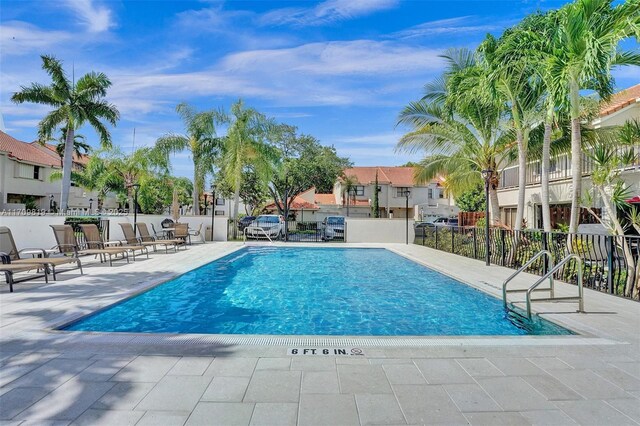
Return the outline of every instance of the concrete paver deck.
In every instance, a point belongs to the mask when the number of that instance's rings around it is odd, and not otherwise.
[[[579,332],[579,336],[445,338],[435,337],[403,342],[402,346],[376,340],[361,345],[364,356],[287,356],[287,344],[239,344],[196,337],[186,341],[170,336],[105,333],[82,333],[51,331],[53,327],[105,306],[242,247],[240,243],[217,243],[190,247],[186,252],[152,254],[150,259],[106,267],[88,260],[84,277],[72,272],[60,275],[60,281],[46,285],[36,282],[17,285],[15,294],[3,287],[0,291],[0,423],[7,424],[173,425],[211,425],[446,424],[640,424],[640,303],[585,290],[587,313],[575,313],[575,304],[535,304],[542,316]],[[502,280],[513,271],[415,245],[384,245],[394,251],[499,297]],[[576,287],[559,283],[557,293],[570,295]],[[515,281],[514,286],[525,286],[534,280],[525,274]]]

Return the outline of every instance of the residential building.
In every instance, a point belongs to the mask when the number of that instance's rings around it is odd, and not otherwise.
[[[425,184],[417,184],[414,179],[415,167],[390,167],[374,166],[372,167],[355,167],[344,170],[344,176],[352,177],[357,183],[352,193],[348,197],[344,190],[343,181],[339,178],[334,187],[333,194],[337,204],[345,214],[349,210],[349,216],[360,217],[370,217],[375,191],[378,191],[378,204],[380,217],[387,218],[402,218],[409,217],[418,220],[427,220],[428,218],[444,216],[448,217],[457,215],[458,209],[455,205],[453,198],[446,195],[440,177]],[[375,184],[377,174],[378,188]],[[408,190],[408,200],[405,195]]]
[[[28,208],[49,211],[54,203],[58,207],[60,202],[61,181],[50,181],[51,173],[62,170],[62,160],[55,150],[53,145],[42,145],[36,142],[29,143],[18,140],[0,130],[0,210],[22,210]],[[69,209],[97,209],[97,193],[84,190],[83,188],[72,186],[69,196]],[[104,200],[103,209],[115,209],[119,207],[115,196],[109,196]],[[82,167],[89,158],[85,156],[74,156],[74,167]]]
[[[571,161],[569,153],[556,156],[551,159],[549,194],[551,209],[552,228],[562,223],[568,225],[573,187],[571,181]],[[640,83],[615,94],[608,103],[602,106],[597,117],[591,124],[595,129],[620,125],[630,120],[640,120]],[[527,226],[531,228],[542,228],[541,194],[540,190],[541,176],[541,161],[533,161],[527,165],[526,174],[525,206],[524,217]],[[501,173],[498,194],[502,223],[513,228],[515,220],[518,192],[518,180],[519,168],[516,164],[504,169]],[[621,172],[621,177],[631,189],[634,195],[640,194],[640,162],[633,167],[627,168]],[[588,155],[583,152],[583,193],[589,191],[591,187],[590,175],[593,167]],[[589,223],[595,220],[584,208],[581,212],[581,223]],[[594,208],[596,212],[600,212],[601,208],[596,198]]]

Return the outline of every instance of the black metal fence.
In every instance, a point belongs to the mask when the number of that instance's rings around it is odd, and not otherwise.
[[[265,231],[247,229],[247,226],[240,221],[240,226],[235,220],[229,220],[228,225],[227,236],[228,240],[245,240],[245,229],[246,231],[246,240],[266,240],[290,242],[344,242],[346,238],[346,224],[338,226],[326,226],[323,222],[317,221],[289,221],[284,225],[278,225],[273,229]]]
[[[79,225],[82,224],[95,224],[98,228],[100,232],[101,237],[103,241],[109,241],[109,220],[98,217],[66,217],[64,225],[71,225],[74,231],[75,236],[79,246],[84,247],[86,246],[86,242],[84,236],[81,229]]]
[[[639,299],[637,287],[640,281],[640,236],[617,236],[593,234],[571,234],[556,232],[547,233],[537,230],[514,231],[496,228],[490,229],[489,252],[492,264],[518,269],[541,250],[550,250],[557,262],[571,253],[576,254],[582,259],[584,286],[596,290],[629,298]],[[480,260],[485,260],[486,246],[485,228],[440,226],[416,229],[415,243],[421,245],[463,256]],[[576,283],[578,262],[571,261],[556,273],[555,278],[570,283]],[[543,257],[526,269],[531,273],[543,276],[548,270],[548,265]]]

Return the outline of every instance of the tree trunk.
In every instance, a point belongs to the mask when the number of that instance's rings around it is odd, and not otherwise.
[[[64,213],[68,210],[68,203],[71,184],[71,175],[73,164],[73,151],[74,131],[73,124],[68,121],[67,124],[67,128],[65,146],[63,161],[63,176],[61,185],[60,211]]]
[[[516,139],[517,139],[519,171],[518,178],[518,197],[516,213],[516,222],[514,228],[517,231],[521,230],[524,215],[525,201],[526,177],[527,159],[527,155],[523,131],[518,129]]]
[[[233,218],[235,223],[237,223],[239,211],[239,201],[240,185],[236,185],[236,189],[234,191],[234,203]]]
[[[544,125],[543,147],[542,154],[541,183],[541,195],[543,228],[545,232],[551,232],[550,209],[549,191],[550,155],[551,136],[552,128],[551,120],[547,119]]]
[[[500,214],[499,205],[496,186],[490,184],[489,188],[490,214],[490,225],[497,225],[499,222]]]
[[[581,133],[579,113],[579,92],[577,83],[570,83],[571,117],[571,156],[572,178],[572,189],[570,223],[569,228],[569,233],[577,233],[579,222],[580,205],[582,182],[582,158]]]
[[[200,196],[199,192],[201,181],[198,174],[197,169],[195,162],[194,163],[194,183],[192,197],[193,208],[192,211],[192,215],[195,216],[200,214],[200,203],[199,205]]]

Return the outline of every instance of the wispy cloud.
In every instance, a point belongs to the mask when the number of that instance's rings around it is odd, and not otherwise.
[[[313,7],[303,8],[282,8],[265,13],[259,20],[261,24],[278,26],[281,25],[290,25],[299,27],[308,26],[320,26],[368,15],[380,11],[396,7],[398,4],[398,0],[327,0]]]
[[[408,39],[442,35],[458,35],[474,33],[484,33],[497,30],[505,27],[504,23],[478,23],[476,18],[472,16],[464,16],[447,19],[429,21],[389,35],[391,38],[404,39]]]
[[[2,55],[22,55],[33,54],[33,52],[41,52],[69,41],[73,38],[73,34],[65,31],[51,31],[43,30],[34,25],[19,21],[8,21],[0,25],[0,44],[2,47]]]
[[[116,24],[113,22],[112,11],[105,6],[96,5],[94,1],[90,0],[64,0],[63,4],[76,13],[77,18],[85,25],[88,32],[97,33],[107,31]]]

